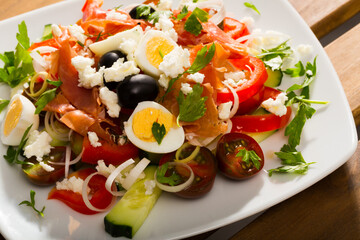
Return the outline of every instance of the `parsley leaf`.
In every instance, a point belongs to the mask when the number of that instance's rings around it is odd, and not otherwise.
[[[310,165],[315,163],[313,162],[309,163],[304,163],[293,166],[289,165],[283,166],[281,166],[277,168],[268,170],[268,173],[270,177],[271,177],[273,173],[290,173],[303,174],[303,175],[307,173],[309,164]]]
[[[161,16],[162,15],[166,15],[164,16],[170,17],[173,13],[170,11],[156,11],[149,15],[150,16],[146,19],[149,21],[152,21],[153,24],[157,23],[159,20]]]
[[[270,67],[273,71],[278,70],[281,68],[283,61],[284,58],[290,56],[293,52],[293,51],[289,45],[287,44],[288,40],[271,49],[262,49],[262,53],[258,54],[257,57],[261,59],[267,67]]]
[[[148,5],[141,5],[137,7],[136,8],[136,19],[147,19],[151,14],[151,10],[152,8]]]
[[[26,205],[32,208],[35,212],[39,214],[39,216],[44,217],[44,213],[45,207],[44,205],[41,211],[37,209],[36,210],[35,203],[35,191],[31,190],[30,191],[30,201],[25,200],[18,204],[21,205]]]
[[[260,15],[261,15],[259,11],[255,6],[254,4],[247,2],[245,2],[244,5],[245,6],[253,10],[259,14]]]
[[[1,99],[0,102],[0,113],[6,108],[10,101],[8,100]]]
[[[159,145],[160,145],[163,139],[166,134],[166,130],[164,124],[160,124],[156,122],[154,122],[152,126],[152,130],[151,128],[154,138],[155,136],[155,139]]]
[[[301,61],[299,61],[296,65],[295,63],[295,68],[289,68],[284,71],[283,72],[288,75],[289,75],[294,78],[295,77],[300,77],[304,75],[305,73],[305,69]]]
[[[176,19],[178,20],[182,20],[184,18],[188,15],[188,7],[185,5],[182,9],[180,13],[181,14],[178,14]]]
[[[157,177],[157,181],[163,184],[169,184],[170,186],[174,186],[180,184],[182,181],[182,179],[180,175],[179,175],[174,171],[173,170],[170,176],[166,176],[166,174],[168,171],[169,167],[169,163],[168,162],[160,166],[159,167],[156,176]]]
[[[190,67],[186,72],[186,73],[193,74],[199,71],[209,64],[213,57],[214,57],[216,48],[215,44],[213,43],[207,50],[207,46],[205,46],[199,51],[198,52],[195,59],[193,63]]]
[[[47,82],[57,87],[55,88],[53,88],[42,93],[35,104],[36,107],[35,114],[39,114],[42,110],[47,104],[48,103],[55,98],[57,89],[62,83],[61,81],[53,81],[47,80]]]
[[[27,32],[27,27],[24,21],[17,26],[19,31],[16,35],[18,42],[17,47],[16,45],[15,51],[9,52],[5,52],[4,54],[0,54],[0,58],[4,63],[4,67],[0,69],[0,82],[4,82],[13,88],[20,84],[23,81],[35,72],[34,71],[32,61],[30,54],[27,50],[30,45],[30,41]]]
[[[11,164],[32,164],[32,163],[19,160],[18,157],[25,146],[26,143],[28,138],[27,137],[32,125],[30,125],[26,130],[23,135],[19,145],[16,150],[15,147],[11,146],[8,147],[6,155],[3,156],[6,161]]]
[[[246,163],[246,164],[250,164],[250,160],[251,161],[253,165],[254,165],[256,169],[259,169],[261,164],[260,163],[261,159],[256,153],[254,150],[240,149],[238,153],[237,152],[236,157],[242,157],[242,161]]]
[[[286,92],[288,92],[296,90],[303,89],[310,85],[314,80],[316,77],[316,69],[317,71],[316,64],[316,58],[315,56],[313,63],[312,65],[309,61],[306,65],[305,72],[305,77],[304,81],[301,85],[297,84],[292,85],[291,87],[286,90]]]
[[[194,10],[188,18],[185,23],[184,29],[188,32],[189,32],[197,36],[201,33],[201,31],[203,28],[201,24],[201,22],[207,22],[209,17],[208,13],[205,11],[199,8],[195,8]]]
[[[181,90],[178,95],[177,99],[179,107],[179,114],[177,120],[178,121],[192,122],[200,118],[205,114],[206,110],[205,102],[207,99],[207,97],[201,97],[201,95],[203,91],[203,87],[199,84],[195,84],[192,91],[185,97]]]

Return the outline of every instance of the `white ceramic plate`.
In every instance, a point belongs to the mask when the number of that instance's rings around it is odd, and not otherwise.
[[[203,198],[195,200],[184,200],[168,194],[163,194],[145,222],[134,238],[139,239],[170,239],[187,237],[220,227],[245,218],[270,207],[294,195],[310,186],[332,172],[348,160],[355,150],[357,139],[353,118],[339,80],[329,60],[319,42],[305,23],[286,0],[274,0],[270,1],[256,0],[252,1],[261,12],[260,16],[243,6],[243,1],[225,0],[227,11],[231,10],[238,19],[247,16],[255,17],[255,26],[263,29],[276,30],[292,36],[294,45],[303,43],[313,45],[318,65],[318,78],[312,86],[312,98],[330,101],[329,106],[321,109],[306,123],[300,148],[307,162],[318,162],[310,167],[308,174],[304,176],[278,175],[269,178],[265,171],[250,180],[237,182],[228,180],[218,175],[213,190]],[[89,216],[78,214],[57,200],[46,200],[50,187],[41,188],[30,184],[22,174],[19,166],[9,166],[3,158],[0,162],[0,232],[9,239],[113,239],[104,230],[103,222],[104,214]],[[82,0],[67,1],[0,22],[0,52],[13,50],[16,44],[17,24],[25,19],[31,39],[35,41],[41,34],[44,24],[53,23],[68,25],[73,23],[81,17]],[[280,162],[271,153],[279,150],[286,140],[280,131],[261,144],[267,158],[264,169],[270,169],[279,166]],[[30,189],[36,190],[36,206],[39,208],[46,204],[45,219],[39,219],[30,208],[17,205],[22,201],[29,198]],[[120,4],[127,5],[133,1],[115,1],[105,0],[104,8],[111,8]],[[0,146],[1,156],[6,152],[5,146]]]

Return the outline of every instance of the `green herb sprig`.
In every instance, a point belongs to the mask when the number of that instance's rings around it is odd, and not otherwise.
[[[45,206],[40,210],[36,209],[35,204],[35,191],[31,190],[30,191],[30,201],[25,200],[18,204],[21,205],[25,205],[31,207],[39,216],[44,217],[44,214]]]
[[[160,145],[163,139],[166,134],[166,130],[164,124],[160,124],[156,122],[154,122],[152,126],[152,130],[151,128],[154,137],[158,144]]]
[[[261,165],[260,160],[261,162],[261,159],[256,153],[254,150],[240,149],[236,155],[236,157],[241,157],[243,162],[247,163],[245,164],[250,164],[250,160],[251,161],[253,165],[254,165],[256,169],[259,169]]]
[[[182,179],[180,175],[178,175],[174,170],[170,176],[166,176],[166,174],[169,168],[169,164],[168,162],[160,166],[159,167],[156,175],[157,181],[163,184],[169,184],[170,186],[174,186],[180,184],[182,181]]]
[[[193,34],[196,36],[198,36],[201,32],[203,28],[201,23],[203,22],[207,22],[209,18],[209,14],[205,11],[199,8],[195,8],[194,10],[187,19],[185,23],[184,29],[188,32]]]
[[[56,92],[59,86],[60,87],[62,83],[61,81],[54,81],[46,80],[48,83],[56,87],[51,89],[50,89],[41,94],[37,101],[35,103],[36,108],[35,113],[35,114],[39,114],[48,103],[56,97]]]
[[[28,139],[28,134],[32,126],[31,124],[26,130],[23,135],[19,145],[17,148],[13,146],[10,146],[8,147],[6,155],[3,155],[4,159],[10,164],[20,164],[33,165],[31,162],[27,162],[19,160],[19,158],[18,158],[21,152],[25,146]]]
[[[245,1],[244,6],[253,10],[260,15],[261,15],[260,11],[258,10],[254,4],[247,2],[246,3]]]

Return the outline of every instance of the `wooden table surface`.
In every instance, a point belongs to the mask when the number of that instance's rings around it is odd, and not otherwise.
[[[269,209],[251,223],[234,235],[231,239],[235,240],[246,239],[360,239],[360,145],[358,145],[357,151],[349,161],[333,173],[311,187],[287,200]],[[331,60],[341,80],[357,125],[360,123],[360,22],[358,25],[328,45],[325,49]],[[331,31],[342,24],[360,11],[360,0],[289,0],[308,24],[318,38],[323,37]],[[60,1],[61,0],[0,0],[0,20],[8,18],[28,11]],[[215,231],[211,231],[188,239],[205,239]]]

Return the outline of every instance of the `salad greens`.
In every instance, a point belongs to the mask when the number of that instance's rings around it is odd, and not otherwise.
[[[154,122],[152,126],[152,132],[154,137],[159,145],[160,145],[166,133],[166,130],[164,124],[159,125],[161,124]]]
[[[6,155],[3,155],[4,158],[8,163],[13,164],[24,164],[28,165],[33,163],[20,161],[18,157],[25,146],[28,139],[28,134],[32,126],[31,124],[26,130],[23,135],[19,145],[17,148],[10,146],[8,147]]]
[[[261,15],[259,10],[258,10],[254,4],[247,2],[246,3],[245,1],[244,6],[249,8],[253,10],[259,14],[260,15]]]
[[[256,153],[254,150],[250,150],[250,151],[244,148],[245,149],[240,149],[238,153],[237,152],[236,157],[242,157],[242,161],[246,163],[246,164],[250,164],[250,160],[253,163],[256,169],[259,169],[261,164],[260,163],[261,159]]]
[[[42,110],[47,104],[48,103],[56,97],[56,92],[58,88],[62,83],[61,81],[54,81],[46,80],[47,82],[48,83],[55,86],[55,88],[53,88],[42,93],[39,98],[35,104],[36,107],[35,114],[39,114]]]
[[[35,191],[31,190],[30,191],[30,201],[26,200],[25,200],[18,204],[21,205],[25,205],[30,207],[37,213],[38,213],[39,216],[44,217],[44,214],[45,206],[40,210],[36,209],[35,204],[35,193],[36,195]]]
[[[188,18],[185,23],[185,30],[197,36],[201,33],[201,31],[203,28],[201,24],[201,22],[207,22],[209,18],[209,16],[207,12],[199,8],[195,8],[194,10]]]

